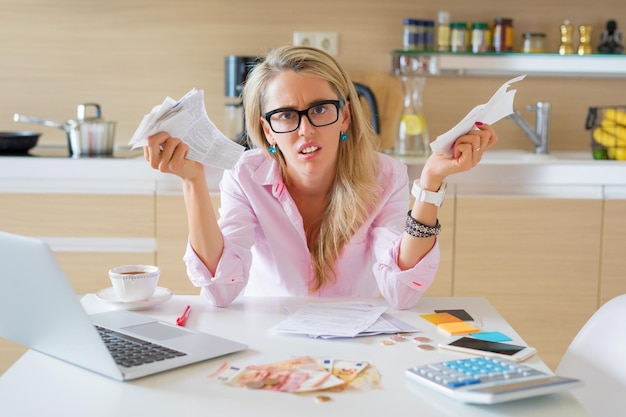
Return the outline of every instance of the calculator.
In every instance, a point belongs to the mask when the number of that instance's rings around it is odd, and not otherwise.
[[[562,391],[582,385],[581,380],[553,375],[535,369],[529,366],[504,359],[493,357],[476,357],[464,359],[447,361],[411,367],[406,370],[406,374],[409,379],[418,383],[436,390],[456,400],[467,403],[488,404],[498,403]]]

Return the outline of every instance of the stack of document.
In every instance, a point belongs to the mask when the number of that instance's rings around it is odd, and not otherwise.
[[[368,336],[380,334],[393,334],[405,332],[418,332],[416,328],[386,313],[387,307],[383,306],[376,306],[366,303],[310,303],[303,306],[294,311],[285,311],[290,316],[269,330],[283,333],[304,334],[314,338],[327,338]]]
[[[192,89],[178,101],[168,97],[159,105],[154,107],[149,114],[145,115],[129,143],[133,149],[148,145],[148,137],[162,131],[168,132],[170,136],[179,138],[190,147],[187,158],[207,165],[223,169],[229,169],[233,167],[243,152],[245,148],[223,135],[209,118],[205,110],[203,90]]]

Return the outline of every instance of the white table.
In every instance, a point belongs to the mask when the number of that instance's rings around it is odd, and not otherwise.
[[[415,365],[468,356],[460,353],[438,350],[421,352],[412,341],[383,346],[380,342],[388,337],[383,335],[350,339],[326,340],[267,332],[268,328],[282,320],[284,307],[320,300],[287,298],[242,298],[228,308],[213,308],[198,296],[177,296],[145,313],[172,323],[188,304],[192,309],[187,326],[243,342],[250,346],[247,351],[129,382],[118,382],[30,350],[0,377],[0,416],[121,416],[273,416],[383,416],[388,414],[430,416],[539,416],[558,415],[577,416],[588,415],[568,392],[495,405],[464,405],[409,381],[404,374],[406,368]],[[316,393],[296,394],[248,389],[225,385],[208,376],[225,362],[238,366],[267,364],[306,355],[332,357],[338,359],[371,361],[382,375],[383,390],[330,393],[333,401],[322,403],[315,402]],[[513,338],[515,342],[524,343],[520,337],[484,298],[427,297],[422,299],[415,309],[404,311],[389,309],[388,313],[417,327],[436,342],[447,338],[418,315],[431,312],[435,309],[464,309],[481,319],[484,330],[498,330]],[[82,304],[90,314],[112,308],[98,301],[92,293],[82,297]],[[537,355],[525,362],[542,370],[549,370]]]

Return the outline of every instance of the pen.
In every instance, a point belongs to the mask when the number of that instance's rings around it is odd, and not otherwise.
[[[180,326],[185,326],[191,310],[191,307],[188,305],[185,309],[182,315],[176,319],[176,324]]]

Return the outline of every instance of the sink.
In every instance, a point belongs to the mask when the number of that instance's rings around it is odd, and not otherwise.
[[[594,161],[590,151],[555,151],[548,154],[535,154],[534,152],[525,150],[488,150],[483,156],[481,163],[547,163],[570,162],[585,162]]]

